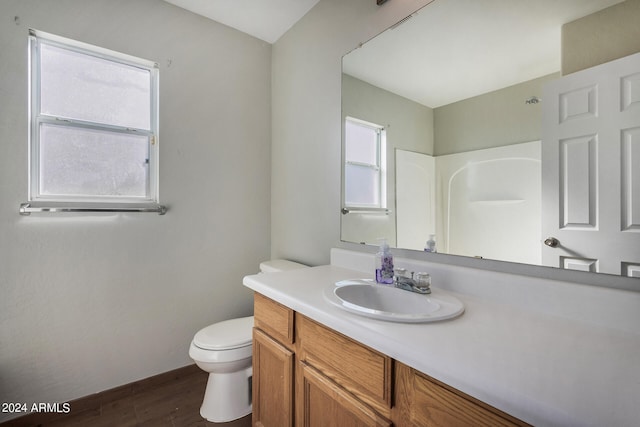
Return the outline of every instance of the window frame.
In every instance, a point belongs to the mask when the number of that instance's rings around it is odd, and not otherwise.
[[[34,205],[57,205],[82,207],[98,204],[115,208],[119,206],[125,207],[157,205],[159,198],[159,146],[158,142],[159,126],[159,68],[157,63],[118,52],[36,30],[29,29],[29,47],[28,64],[29,80],[28,97],[29,101],[28,170],[28,200]],[[149,101],[150,129],[141,129],[56,116],[41,113],[41,66],[40,47],[44,44],[128,66],[142,69],[149,72],[150,80],[150,97]],[[40,160],[40,151],[41,145],[40,130],[41,124],[59,126],[72,129],[89,130],[147,137],[148,145],[148,166],[145,196],[79,195],[50,195],[41,193]]]
[[[350,116],[346,116],[343,123],[344,146],[343,157],[343,186],[342,190],[343,194],[342,200],[343,204],[343,213],[352,211],[357,212],[358,210],[375,212],[378,211],[385,213],[387,212],[387,192],[386,188],[387,184],[386,179],[387,170],[386,161],[387,157],[386,152],[386,130],[384,126]],[[348,165],[353,165],[371,168],[377,172],[378,196],[379,204],[347,203],[347,185],[346,174]],[[346,131],[347,121],[360,126],[370,128],[376,131],[376,164],[359,162],[348,161],[346,157],[347,146],[348,144]]]

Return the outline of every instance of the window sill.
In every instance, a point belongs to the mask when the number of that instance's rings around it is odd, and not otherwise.
[[[76,204],[57,205],[52,203],[47,205],[30,203],[21,203],[19,211],[20,215],[28,216],[32,213],[57,213],[62,212],[83,213],[123,212],[148,213],[157,213],[163,216],[168,210],[166,206],[157,204],[139,205],[134,206],[120,205]]]

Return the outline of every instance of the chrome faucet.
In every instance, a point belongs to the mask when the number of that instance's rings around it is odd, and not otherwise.
[[[430,285],[430,276],[426,273],[418,272],[415,279],[414,276],[414,272],[411,272],[411,277],[406,277],[404,269],[396,269],[395,272],[393,285],[397,288],[421,294],[431,294]]]

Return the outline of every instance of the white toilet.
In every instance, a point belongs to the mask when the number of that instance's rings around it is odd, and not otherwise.
[[[245,416],[251,413],[252,341],[253,316],[222,321],[206,327],[196,333],[191,343],[189,351],[190,356],[200,368],[209,373],[209,376],[200,412],[201,416],[211,422],[228,422]],[[260,272],[267,273],[297,269],[307,267],[301,264],[285,260],[271,260],[260,264]]]

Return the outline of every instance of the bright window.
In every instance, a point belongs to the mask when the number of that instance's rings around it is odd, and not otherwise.
[[[139,203],[156,203],[158,194],[158,69],[154,63],[97,47],[31,30],[30,43],[30,171],[29,200],[45,202],[102,202],[118,204]]]
[[[386,161],[385,146],[385,131],[382,126],[347,117],[345,123],[344,206],[352,208],[382,209],[386,207],[386,191],[385,166]]]

